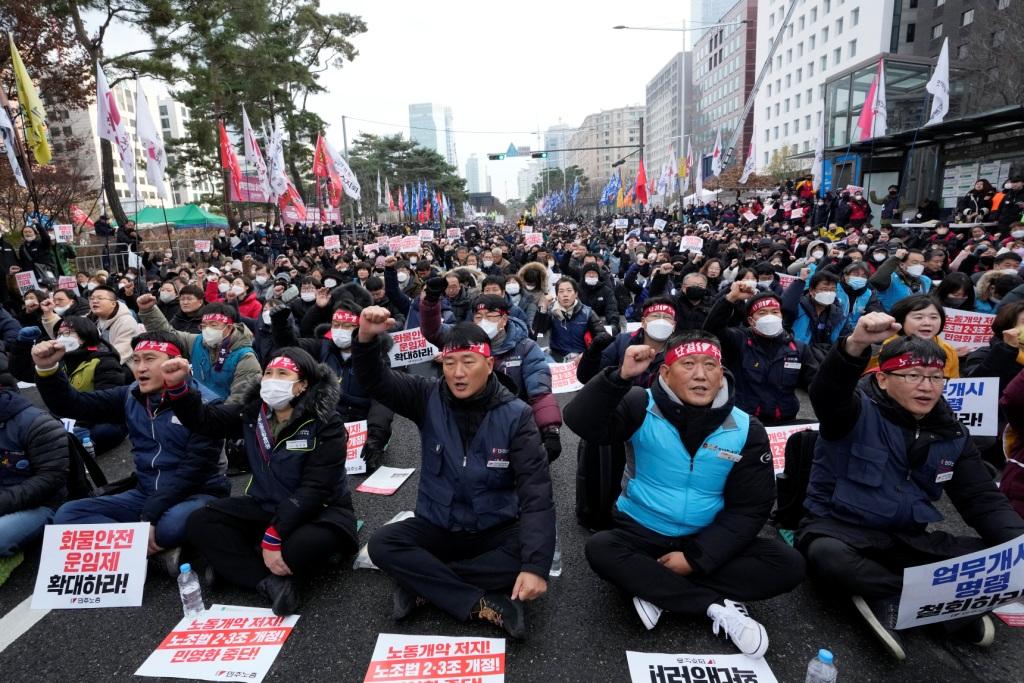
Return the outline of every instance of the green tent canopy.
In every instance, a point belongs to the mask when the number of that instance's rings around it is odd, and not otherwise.
[[[176,229],[212,227],[228,227],[228,220],[223,216],[208,212],[195,205],[190,204],[185,206],[166,208],[166,222],[174,225]],[[127,217],[138,225],[149,224],[165,224],[164,210],[158,207],[147,207],[133,216]]]

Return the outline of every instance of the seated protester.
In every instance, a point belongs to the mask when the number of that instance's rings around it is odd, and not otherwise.
[[[43,330],[42,317],[44,312],[41,307],[42,302],[47,300],[47,296],[46,292],[39,290],[29,290],[22,295],[22,303],[20,311],[16,311],[17,319],[21,327],[37,327]],[[15,290],[13,283],[10,286],[11,291]]]
[[[966,274],[958,272],[954,272],[947,275],[932,293],[939,301],[943,307],[970,312],[976,312],[975,299],[975,289],[974,284]]]
[[[675,312],[676,332],[682,332],[702,329],[713,300],[713,294],[709,287],[708,277],[699,272],[689,272],[682,278],[681,287],[674,300]]]
[[[933,297],[926,295],[914,295],[899,301],[889,313],[901,327],[897,333],[883,342],[881,347],[874,349],[867,368],[868,373],[877,370],[880,353],[884,346],[904,336],[915,336],[922,339],[934,342],[945,354],[944,376],[948,379],[957,379],[960,375],[958,351],[940,337],[945,324],[945,311],[938,305]]]
[[[369,555],[376,565],[395,580],[394,617],[402,620],[422,601],[434,604],[457,619],[479,619],[500,626],[517,639],[525,636],[526,626],[522,603],[544,595],[555,546],[555,512],[547,458],[530,408],[505,388],[494,369],[487,335],[479,326],[466,322],[456,324],[445,339],[442,380],[392,371],[382,360],[380,336],[391,327],[386,309],[371,307],[362,311],[357,341],[353,345],[353,358],[358,378],[379,401],[416,423],[420,431],[422,466],[415,517],[382,527],[369,539]]]
[[[396,277],[403,293],[411,299],[417,299],[422,288],[423,282],[416,274],[414,269],[418,261],[401,260],[396,263]],[[430,264],[424,259],[423,262],[429,272]]]
[[[326,565],[329,557],[338,553],[351,554],[357,551],[356,522],[344,467],[347,433],[343,422],[335,410],[339,392],[337,376],[299,348],[285,348],[269,362],[261,383],[252,387],[243,403],[205,404],[197,391],[188,387],[189,366],[182,358],[169,359],[161,368],[173,411],[186,428],[213,438],[242,438],[253,477],[243,495],[215,500],[192,513],[187,522],[188,538],[221,578],[259,593],[271,603],[274,613],[280,616],[296,613],[300,601],[293,577],[312,574]]]
[[[881,312],[864,315],[853,333],[834,346],[808,391],[820,424],[805,505],[807,514],[798,531],[796,547],[807,557],[809,573],[823,585],[851,597],[858,611],[887,649],[900,661],[906,656],[899,633],[894,630],[904,569],[977,551],[1024,535],[1024,522],[994,486],[969,436],[943,398],[945,353],[933,343],[909,334],[884,346],[879,372],[859,381],[869,361],[872,345],[891,339],[901,328],[894,318]],[[982,538],[956,537],[942,531],[928,532],[925,525],[944,520],[934,504],[944,492],[967,524],[978,532]],[[982,646],[991,644],[995,631],[988,616],[938,623],[939,628]]]
[[[147,294],[138,298],[140,320],[148,331],[164,331],[172,335],[183,356],[191,362],[195,379],[222,401],[237,402],[244,400],[252,385],[257,384],[262,371],[252,347],[253,335],[247,326],[239,321],[237,310],[229,304],[217,302],[206,304],[202,309],[201,335],[173,331],[155,304],[155,297]]]
[[[807,347],[783,329],[781,301],[771,292],[756,293],[748,280],[733,282],[725,296],[716,302],[709,314],[705,329],[720,338],[726,365],[732,373],[736,386],[736,405],[765,424],[776,425],[795,420],[801,404],[795,392],[798,387],[806,387],[813,373],[814,361]],[[741,325],[745,315],[746,326]]]
[[[960,368],[960,377],[999,377],[999,394],[1006,390],[1010,382],[1024,367],[1024,347],[1021,343],[1021,336],[1024,331],[1024,301],[1002,305],[992,322],[992,336],[988,345],[971,352],[964,360]]]
[[[108,422],[126,425],[131,444],[137,487],[123,493],[72,501],[61,506],[53,521],[57,524],[150,522],[149,555],[171,548],[163,557],[168,574],[177,575],[178,554],[172,550],[180,547],[185,538],[185,521],[192,512],[214,498],[229,495],[231,485],[225,475],[227,461],[221,457],[223,441],[205,437],[182,426],[163,397],[162,363],[170,358],[182,356],[172,332],[147,332],[134,338],[131,365],[135,380],[131,385],[87,393],[78,391],[70,384],[61,364],[66,352],[63,345],[55,341],[44,341],[31,350],[40,394],[47,407],[56,415],[94,424]],[[209,392],[204,392],[204,398],[214,398]]]
[[[623,490],[616,503],[615,528],[594,534],[586,544],[586,558],[597,574],[633,597],[633,604],[647,629],[653,629],[663,610],[711,618],[716,635],[722,628],[744,655],[762,658],[769,644],[764,627],[749,616],[742,601],[767,599],[789,591],[801,582],[805,571],[799,554],[777,539],[757,538],[767,520],[775,498],[775,482],[767,435],[761,423],[734,405],[735,385],[722,363],[718,339],[700,331],[673,336],[656,381],[647,389],[636,386],[636,378],[645,373],[658,354],[650,346],[630,345],[620,368],[608,367],[592,379],[566,407],[566,421],[586,442],[601,444],[629,441],[633,454]]]
[[[535,331],[539,334],[548,334],[550,353],[559,362],[577,356],[587,349],[588,341],[587,334],[592,339],[605,331],[603,321],[590,307],[583,304],[578,298],[579,287],[576,281],[567,277],[562,277],[555,284],[556,295],[553,303],[548,296],[540,305],[535,320]]]
[[[385,259],[384,281],[386,295],[389,300],[405,318],[404,329],[413,329],[420,326],[418,301],[404,294],[397,278],[397,272],[395,267],[398,261],[395,257],[390,256]],[[457,275],[449,271],[444,277],[446,282],[445,295],[441,298],[442,312],[442,318],[445,323],[453,324],[456,320],[449,297],[449,293],[458,294],[462,287]],[[422,266],[426,261],[418,261],[417,266]],[[397,324],[398,318],[395,318]]]
[[[783,295],[783,289],[779,278],[771,264],[763,261],[755,265],[754,269],[757,279],[757,286],[760,291],[769,291],[781,299]],[[816,264],[812,264],[809,269],[811,276],[815,273],[818,265],[823,265],[823,261]]]
[[[263,305],[253,290],[252,282],[247,276],[238,275],[231,281],[229,290],[224,294],[224,302],[235,307],[240,317],[252,319],[259,319]]]
[[[528,326],[527,315],[520,307],[512,302],[511,297],[506,294],[506,285],[508,281],[504,275],[489,275],[482,280],[481,291],[481,295],[491,295],[500,297],[505,300],[508,311],[508,315],[521,321],[524,325]],[[470,312],[469,321],[476,317],[475,303],[473,308]]]
[[[78,295],[77,289],[62,289],[55,290],[51,298],[53,305],[53,313],[62,318],[70,316],[83,316],[88,315],[90,309],[88,300]]]
[[[506,279],[502,293],[510,305],[510,311],[517,309],[522,313],[521,317],[532,338],[533,334],[532,322],[537,312],[536,298],[527,296],[528,292],[524,291],[525,287],[524,283],[518,275],[512,273]]]
[[[5,581],[10,572],[24,559],[19,548],[41,534],[44,526],[52,521],[54,513],[66,497],[69,466],[68,438],[61,423],[17,393],[17,389],[0,389],[0,458],[0,584]]]
[[[552,392],[552,379],[545,354],[529,336],[524,323],[511,316],[506,298],[491,294],[483,294],[476,299],[473,322],[482,328],[489,338],[494,370],[502,373],[510,379],[516,396],[530,407],[550,461],[554,461],[561,454],[560,429],[562,422],[560,408]],[[421,330],[427,341],[440,348],[444,346],[444,340],[453,328],[440,322],[439,298],[445,283],[441,278],[431,278],[425,285],[425,294],[420,303]]]
[[[88,317],[96,324],[101,338],[112,346],[117,352],[122,365],[126,364],[128,359],[133,354],[131,341],[138,332],[138,325],[132,311],[123,303],[119,301],[117,292],[111,286],[103,285],[95,288],[89,295],[90,313]]]
[[[806,268],[786,289],[782,299],[782,308],[785,327],[792,330],[792,337],[806,346],[818,348],[829,347],[837,341],[843,329],[846,317],[840,305],[836,303],[839,278],[834,274],[825,270],[820,270],[810,277],[809,284],[805,292]]]
[[[589,307],[597,316],[601,318],[604,325],[612,327],[612,334],[617,334],[619,330],[619,315],[616,298],[612,286],[602,278],[600,266],[595,262],[587,262],[581,267],[582,277],[578,293],[579,299],[582,304]]]
[[[995,270],[984,273],[977,281],[976,288],[975,311],[981,313],[994,314],[1002,304],[1002,300],[1017,287],[1022,284],[1021,278],[1015,274],[1006,274]]]
[[[178,304],[178,291],[174,280],[167,280],[160,284],[156,294],[158,299],[157,305],[164,316],[169,322],[180,313],[180,308]]]
[[[365,288],[371,296],[373,305],[380,306],[388,309],[392,316],[396,321],[396,330],[403,329],[405,320],[404,316],[400,311],[397,305],[390,300],[386,294],[383,278],[373,275],[365,282]]]
[[[325,365],[339,378],[340,388],[335,408],[343,423],[366,420],[368,432],[362,455],[368,469],[375,469],[383,464],[386,449],[392,432],[393,412],[372,397],[356,375],[352,359],[352,341],[358,326],[360,312],[371,303],[365,289],[353,282],[342,286],[333,296],[325,288],[319,290],[316,302],[307,315],[307,321],[315,327],[315,337],[297,337],[293,326],[289,323],[287,307],[282,307],[271,316],[273,347],[270,356],[276,356],[288,348],[297,347]],[[381,349],[385,359],[391,346],[388,336]],[[331,304],[332,298],[336,298],[337,303]]]
[[[656,356],[649,365],[647,371],[634,378],[634,385],[644,387],[651,386],[663,361],[668,339],[672,336],[677,326],[675,316],[676,309],[670,297],[651,297],[644,301],[641,310],[641,328],[633,332],[622,332],[613,338],[606,334],[596,336],[591,345],[584,353],[577,367],[577,380],[585,384],[602,370],[611,367],[620,367],[629,348],[640,345],[646,346],[655,350]]]
[[[171,317],[164,316],[174,330],[191,334],[201,334],[202,308],[205,303],[202,290],[197,285],[186,285],[178,292],[177,301],[178,311]]]
[[[841,334],[848,334],[854,329],[859,318],[867,312],[874,312],[881,311],[882,307],[875,292],[867,283],[871,273],[869,266],[861,261],[851,263],[845,267],[836,292],[837,303],[844,316]]]
[[[547,295],[549,287],[548,276],[548,270],[545,264],[531,262],[522,266],[518,273],[519,282],[523,283],[519,293],[520,299],[519,305],[527,313],[527,326],[532,331],[536,331],[535,318],[541,304]],[[513,293],[508,291],[508,283],[506,283],[506,292],[514,297]]]
[[[997,253],[992,256],[992,261],[990,270],[980,270],[972,274],[971,278],[973,282],[978,283],[981,277],[990,272],[995,272],[1004,275],[1013,276],[1017,276],[1021,267],[1022,257],[1017,253],[1013,251],[1004,251],[1001,253]]]
[[[309,276],[301,276],[298,280],[299,296],[286,301],[292,312],[296,321],[302,321],[309,308],[313,306],[317,295],[318,286],[315,280]]]
[[[927,294],[932,286],[932,280],[923,275],[925,259],[924,254],[921,250],[899,248],[894,255],[883,262],[869,281],[878,294],[878,299],[885,311],[891,311],[895,304],[913,294]]]
[[[1003,449],[1006,454],[1006,461],[999,484],[999,489],[1010,501],[1015,511],[1024,518],[1024,437],[1024,384],[1024,373],[1018,373],[1000,394],[1000,409],[1007,422],[1006,427],[999,430],[1002,435]],[[1013,333],[1018,334],[1018,330],[1014,328]]]

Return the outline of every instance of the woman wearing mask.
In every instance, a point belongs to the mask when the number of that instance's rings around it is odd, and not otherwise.
[[[957,202],[957,222],[969,223],[985,221],[992,210],[992,200],[996,192],[995,189],[987,179],[979,179],[968,193]]]
[[[967,273],[953,272],[945,277],[935,290],[934,294],[943,307],[971,312],[976,312],[975,301],[975,287]]]
[[[168,280],[161,283],[157,291],[158,304],[157,305],[168,321],[172,321],[180,312],[180,308],[178,302],[178,290],[174,280]]]
[[[540,305],[549,289],[548,270],[545,264],[530,262],[521,267],[518,273],[518,278],[521,285],[519,294],[520,300],[518,304],[527,314],[528,325],[531,330],[535,330],[535,320]]]
[[[241,317],[257,320],[262,312],[262,304],[252,290],[252,283],[248,277],[240,275],[234,278],[225,297],[225,303],[236,306]]]
[[[533,322],[538,308],[536,301],[533,297],[528,297],[524,291],[524,284],[517,274],[507,276],[503,292],[508,301],[523,312],[524,320],[531,334],[533,329]]]
[[[883,309],[874,292],[869,286],[868,279],[871,273],[867,264],[863,262],[853,262],[846,267],[836,292],[836,301],[845,318],[842,328],[841,335],[848,335],[852,332],[861,316],[868,312],[879,312]]]
[[[579,285],[571,278],[563,277],[556,282],[556,294],[553,300],[549,295],[539,306],[535,320],[536,330],[540,335],[550,330],[550,351],[556,361],[574,358],[586,350],[588,344],[587,333],[592,339],[605,331],[601,320],[596,313],[579,301],[578,295]]]
[[[194,512],[187,522],[188,537],[220,578],[261,594],[279,617],[295,613],[301,603],[294,579],[310,576],[328,564],[328,558],[336,554],[352,554],[357,548],[355,516],[344,466],[347,437],[344,423],[335,411],[339,390],[338,377],[299,348],[285,348],[269,362],[260,383],[252,387],[243,402],[228,404],[204,404],[196,390],[188,388],[188,363],[179,358],[165,362],[163,369],[168,396],[178,419],[190,430],[215,438],[242,438],[253,477],[244,495],[217,500]]]
[[[960,375],[959,360],[957,350],[940,338],[945,322],[945,313],[934,297],[923,294],[916,294],[902,299],[893,306],[890,313],[902,327],[899,333],[883,342],[882,346],[902,336],[915,336],[935,343],[942,349],[946,356],[943,374],[947,379],[957,379]],[[875,372],[878,368],[879,349],[873,349],[872,357],[865,372]]]
[[[22,297],[22,305],[21,310],[16,317],[23,327],[30,327],[34,326],[43,329],[42,319],[44,312],[41,305],[44,301],[48,301],[46,293],[39,290],[29,290]]]
[[[27,272],[35,272],[37,279],[40,283],[49,282],[56,282],[58,274],[53,251],[53,243],[47,231],[38,229],[27,225],[21,232],[23,241],[18,250],[18,260],[21,270]]]

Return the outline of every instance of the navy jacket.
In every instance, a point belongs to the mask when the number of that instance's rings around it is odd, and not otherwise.
[[[69,467],[68,436],[60,422],[12,390],[0,390],[0,516],[43,506],[55,509],[64,501]]]

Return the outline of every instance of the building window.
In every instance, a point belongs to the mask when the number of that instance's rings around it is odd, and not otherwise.
[[[802,96],[799,92],[795,97],[795,107],[799,108],[801,106],[801,102]]]
[[[836,20],[836,35],[840,35],[844,29],[844,18],[840,18]]]
[[[937,39],[943,35],[943,24],[938,24],[933,26],[931,34],[933,39]]]
[[[973,23],[975,10],[973,9],[969,9],[962,13],[961,18],[961,26],[967,26]]]
[[[831,9],[831,0],[824,0],[823,5],[823,10],[825,14],[829,13]]]
[[[799,19],[798,22],[798,26],[800,31],[803,31],[805,28],[805,16],[802,15]]]
[[[907,23],[905,42],[909,43],[913,43],[915,41],[916,33],[916,23]]]
[[[788,113],[790,110],[790,98],[786,98],[784,101],[784,111]]]
[[[809,50],[814,50],[816,46],[816,35],[812,34],[809,38]]]
[[[818,11],[817,7],[813,7],[811,10],[810,15],[810,19],[811,23],[813,23],[817,21],[818,15]]]
[[[773,135],[775,140],[777,140],[779,136],[779,128],[778,126],[774,126],[773,131]]]
[[[833,52],[833,66],[837,66],[841,61],[841,48],[836,48]]]
[[[803,71],[802,68],[798,68],[796,74],[796,79],[797,83],[803,82],[802,81],[802,75]]]
[[[829,39],[829,31],[828,27],[826,27],[822,29],[821,34],[821,38],[823,43],[827,43]]]
[[[795,119],[793,123],[793,130],[794,134],[799,132],[799,119]]]
[[[849,55],[852,58],[856,56],[857,50],[857,39],[849,41],[848,47]]]
[[[784,136],[788,136],[789,134],[789,124],[788,122],[783,124],[783,134]]]
[[[827,68],[827,56],[823,55],[820,59],[819,67],[824,72]]]
[[[856,8],[851,11],[851,26],[859,26],[859,8]]]
[[[767,128],[765,131],[765,142],[769,142],[771,138],[771,133]]]
[[[808,78],[813,77],[814,73],[814,63],[810,62],[807,67],[808,73]]]

